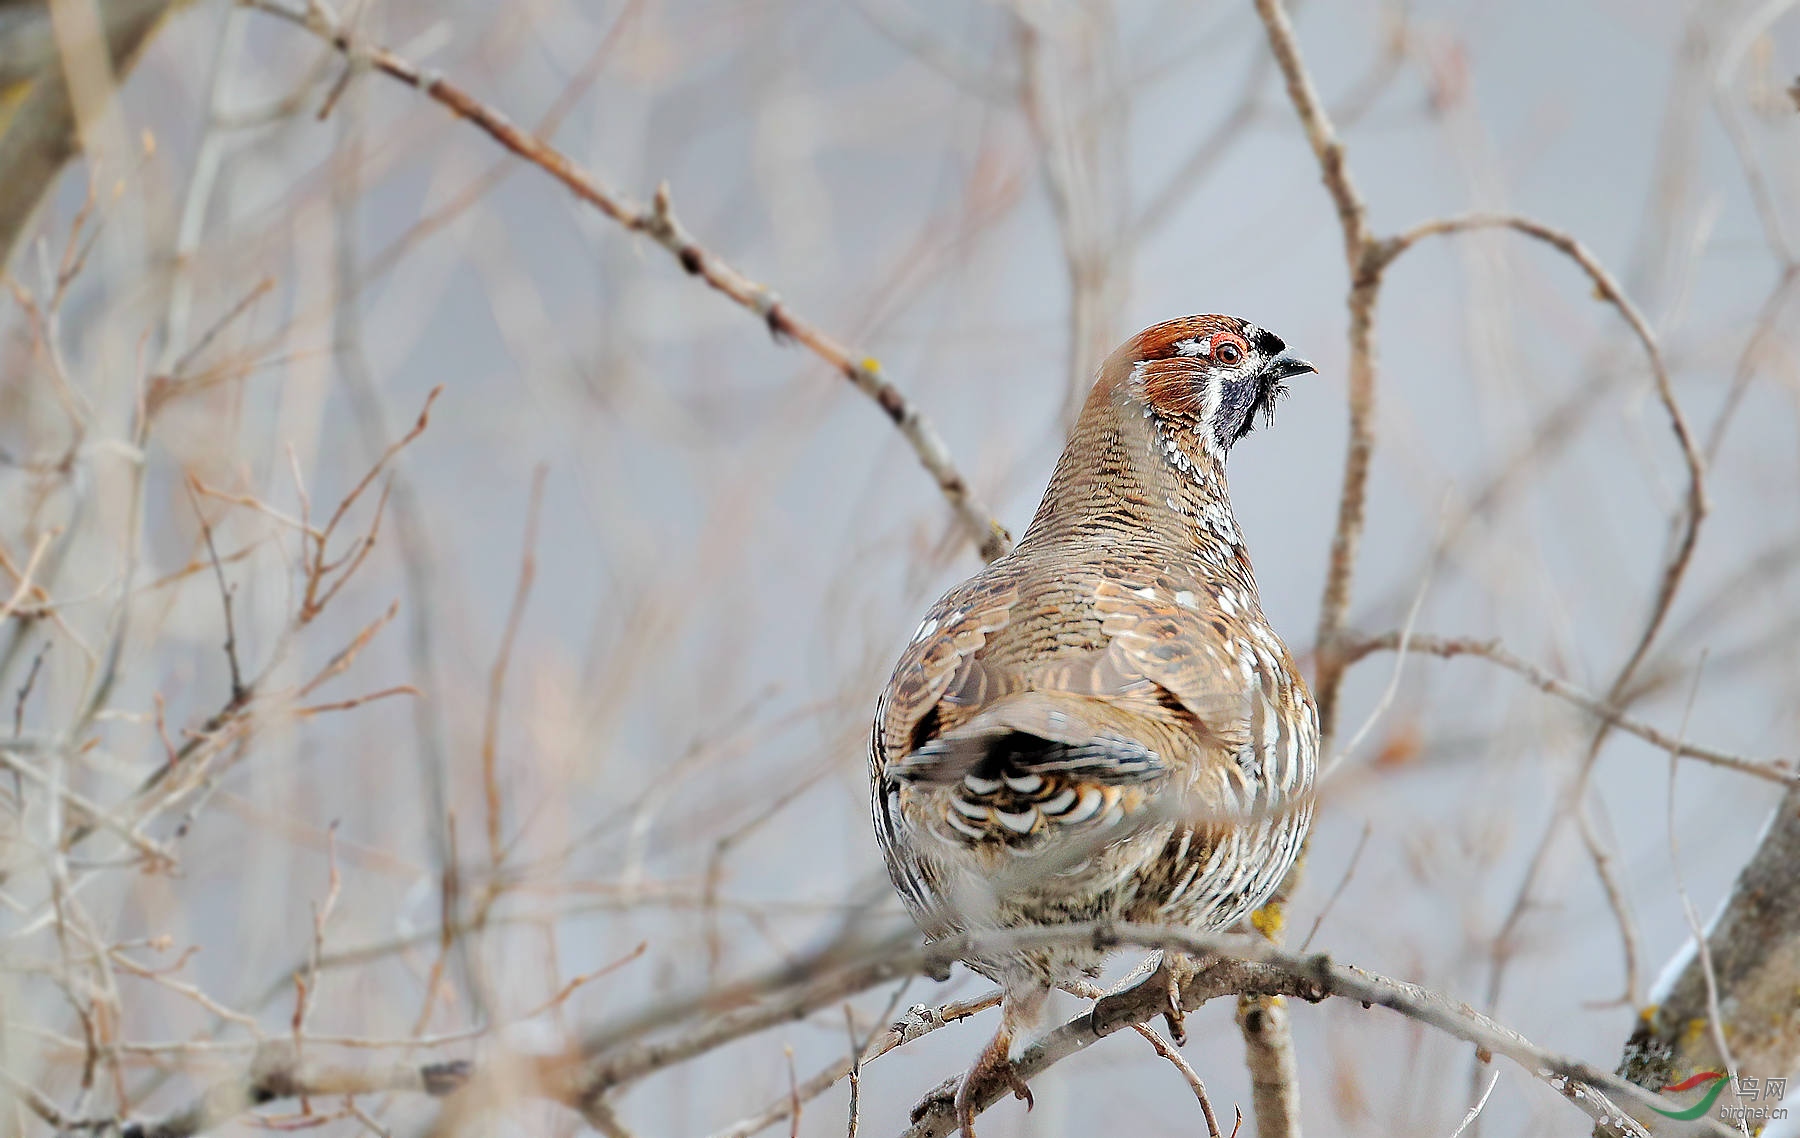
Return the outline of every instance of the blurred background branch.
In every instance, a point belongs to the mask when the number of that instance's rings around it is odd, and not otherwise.
[[[1581,1123],[1635,1135],[1698,1093],[1640,1094],[1599,1069],[1629,1035],[1621,1073],[1650,1093],[1716,1066],[1762,1084],[1800,1073],[1794,1042],[1800,637],[1800,345],[1795,339],[1800,29],[1792,2],[1165,4],[1135,0],[778,0],[203,2],[0,1],[0,212],[8,264],[0,355],[0,1135],[240,1132],[808,1135],[945,1132],[944,1085],[992,1025],[987,985],[917,944],[863,824],[869,706],[918,610],[1027,518],[1096,360],[1128,331],[1183,311],[1230,310],[1274,328],[1322,368],[1232,460],[1232,489],[1272,621],[1304,656],[1339,747],[1306,865],[1245,939],[1193,944],[1166,930],[1083,929],[1135,945],[1094,988],[1060,994],[1022,1064],[1038,1102],[1029,1115],[990,1087],[984,1133],[1229,1132],[1237,1110],[1263,1135],[1535,1135]],[[1156,1038],[1093,1045],[1157,1011],[1128,970],[1163,943],[1219,950],[1185,1053]],[[1503,1054],[1563,1076],[1493,1078]]]
[[[81,150],[83,125],[65,65],[74,60],[109,83],[128,74],[159,25],[183,0],[58,0],[56,6],[70,13],[54,20],[49,0],[5,0],[0,3],[0,172],[0,264],[8,264],[43,199],[70,158]],[[91,13],[98,21],[78,18]],[[105,53],[98,51],[103,37]]]

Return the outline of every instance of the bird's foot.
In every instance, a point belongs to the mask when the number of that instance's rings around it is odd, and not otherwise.
[[[1171,1039],[1177,1046],[1185,1045],[1186,1040],[1183,992],[1193,978],[1206,970],[1211,960],[1198,960],[1186,954],[1169,951],[1164,952],[1160,963],[1150,976],[1128,989],[1110,994],[1096,1002],[1093,1013],[1096,1024],[1103,1023],[1112,1017],[1114,1008],[1128,1001],[1135,1004],[1138,989],[1160,990],[1162,995],[1161,1013],[1167,1024]]]
[[[1020,1076],[1009,1057],[1011,1033],[1003,1030],[995,1036],[962,1079],[955,1096],[954,1105],[958,1124],[965,1138],[975,1138],[974,1117],[982,1109],[978,1099],[986,1089],[996,1083],[1002,1083],[1010,1089],[1014,1096],[1025,1102],[1028,1110],[1035,1106],[1034,1098],[1026,1081]]]

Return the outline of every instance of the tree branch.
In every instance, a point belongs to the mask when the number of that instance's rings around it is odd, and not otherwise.
[[[507,150],[544,170],[581,200],[630,231],[646,235],[672,255],[683,268],[758,317],[777,340],[795,340],[833,368],[886,413],[936,483],[985,561],[993,561],[1011,549],[1011,535],[976,495],[954,463],[939,432],[898,388],[886,379],[874,357],[855,352],[794,312],[770,287],[757,282],[696,241],[674,214],[668,185],[659,186],[648,208],[608,187],[598,177],[549,144],[514,125],[508,117],[437,74],[420,68],[385,48],[358,43],[317,2],[298,12],[272,0],[239,0],[246,6],[307,30],[349,58],[364,60],[372,69],[414,88],[476,126]]]
[[[1372,255],[1376,245],[1368,227],[1366,205],[1349,169],[1345,149],[1301,56],[1295,32],[1282,0],[1256,0],[1256,7],[1291,102],[1305,132],[1338,215],[1348,276],[1348,436],[1337,513],[1317,627],[1314,689],[1320,729],[1319,754],[1329,756],[1335,752],[1338,697],[1345,669],[1337,650],[1346,621],[1356,560],[1364,527],[1369,474],[1375,441],[1377,352],[1375,313],[1382,275]],[[1291,1066],[1293,1045],[1284,1012],[1251,1003],[1240,1018],[1256,1093],[1257,1127],[1264,1138],[1298,1138],[1298,1086]],[[1295,887],[1300,871],[1298,861],[1281,886],[1283,896]],[[1272,908],[1273,926],[1279,927],[1280,902]]]
[[[1790,789],[1773,813],[1757,849],[1738,876],[1726,902],[1706,936],[1706,954],[1685,945],[1686,963],[1672,974],[1641,1017],[1624,1048],[1618,1073],[1644,1087],[1663,1087],[1705,1070],[1722,1070],[1726,1066],[1712,1031],[1706,1030],[1712,1001],[1704,957],[1710,958],[1718,1005],[1732,1010],[1720,1026],[1739,1069],[1747,1074],[1784,1076],[1800,1070],[1800,784]]]
[[[283,1099],[412,1091],[441,1098],[467,1083],[471,1065],[458,1061],[417,1065],[406,1064],[360,1067],[302,1062],[290,1040],[263,1044],[245,1073],[214,1085],[186,1107],[160,1119],[148,1121],[113,1119],[64,1121],[65,1138],[86,1135],[99,1138],[193,1138],[228,1123],[253,1107]]]
[[[7,55],[0,62],[0,87],[28,83],[30,88],[10,114],[0,111],[0,169],[7,173],[0,181],[0,267],[9,263],[38,205],[70,158],[80,149],[79,125],[57,47],[51,32],[48,5],[8,4],[11,21],[6,27]],[[121,74],[130,68],[172,4],[170,0],[101,0],[96,7],[106,38],[111,69]]]
[[[1675,754],[1785,785],[1794,785],[1800,777],[1800,768],[1793,759],[1761,760],[1729,753],[1681,740],[1629,716],[1618,706],[1595,697],[1538,666],[1509,653],[1497,639],[1449,638],[1414,634],[1405,638],[1406,651],[1449,658],[1471,656],[1485,659],[1519,675],[1541,691],[1565,701],[1597,719]],[[1375,652],[1399,650],[1403,634],[1397,632],[1346,641],[1343,652],[1347,662],[1353,662]]]
[[[1481,1053],[1505,1056],[1573,1101],[1595,1121],[1623,1127],[1622,1133],[1640,1135],[1645,1132],[1614,1104],[1615,1097],[1640,1109],[1658,1106],[1680,1109],[1635,1085],[1585,1063],[1542,1049],[1511,1029],[1461,1003],[1421,987],[1334,962],[1323,954],[1305,955],[1283,950],[1260,938],[1229,935],[1206,935],[1178,929],[1098,923],[958,937],[930,947],[926,953],[987,954],[1081,940],[1103,947],[1161,948],[1226,958],[1183,986],[1183,1005],[1190,1011],[1215,996],[1249,994],[1298,997],[1312,1002],[1334,996],[1386,1008],[1476,1046]],[[1160,986],[1139,985],[1062,1024],[1026,1050],[1014,1063],[1015,1073],[1027,1080],[1106,1036],[1160,1014],[1166,994]],[[904,1138],[947,1138],[957,1127],[953,1103],[939,1095],[930,1099]],[[1003,1082],[978,1088],[974,1099],[982,1111],[1012,1092]],[[1710,1119],[1697,1131],[1722,1137],[1734,1132]]]

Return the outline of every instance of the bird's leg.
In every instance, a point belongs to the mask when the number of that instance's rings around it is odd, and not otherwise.
[[[1030,1110],[1035,1103],[1029,1087],[1013,1067],[1010,1057],[1011,1046],[1021,1027],[1036,1021],[1048,991],[1044,986],[1033,986],[1027,989],[1010,991],[1003,997],[1001,1022],[995,1034],[963,1078],[955,1098],[956,1117],[965,1138],[975,1138],[974,1118],[979,1109],[975,1098],[979,1089],[996,1081],[1003,1081]]]

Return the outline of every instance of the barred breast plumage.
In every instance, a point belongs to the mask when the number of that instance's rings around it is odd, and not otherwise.
[[[1196,316],[1157,325],[1124,344],[1104,365],[1033,521],[1016,549],[943,597],[920,623],[877,707],[870,753],[874,823],[895,887],[926,933],[1112,918],[1222,930],[1266,900],[1290,867],[1310,822],[1318,730],[1313,703],[1288,651],[1263,618],[1254,575],[1225,491],[1225,457],[1284,391],[1283,380],[1313,367],[1291,356],[1275,335],[1232,316]],[[1089,945],[971,959],[967,963],[1003,983],[1002,1028],[963,1083],[957,1104],[965,1131],[973,1131],[967,1089],[980,1078],[1010,1072],[1006,1051],[1049,987],[1097,970],[1101,958]]]

